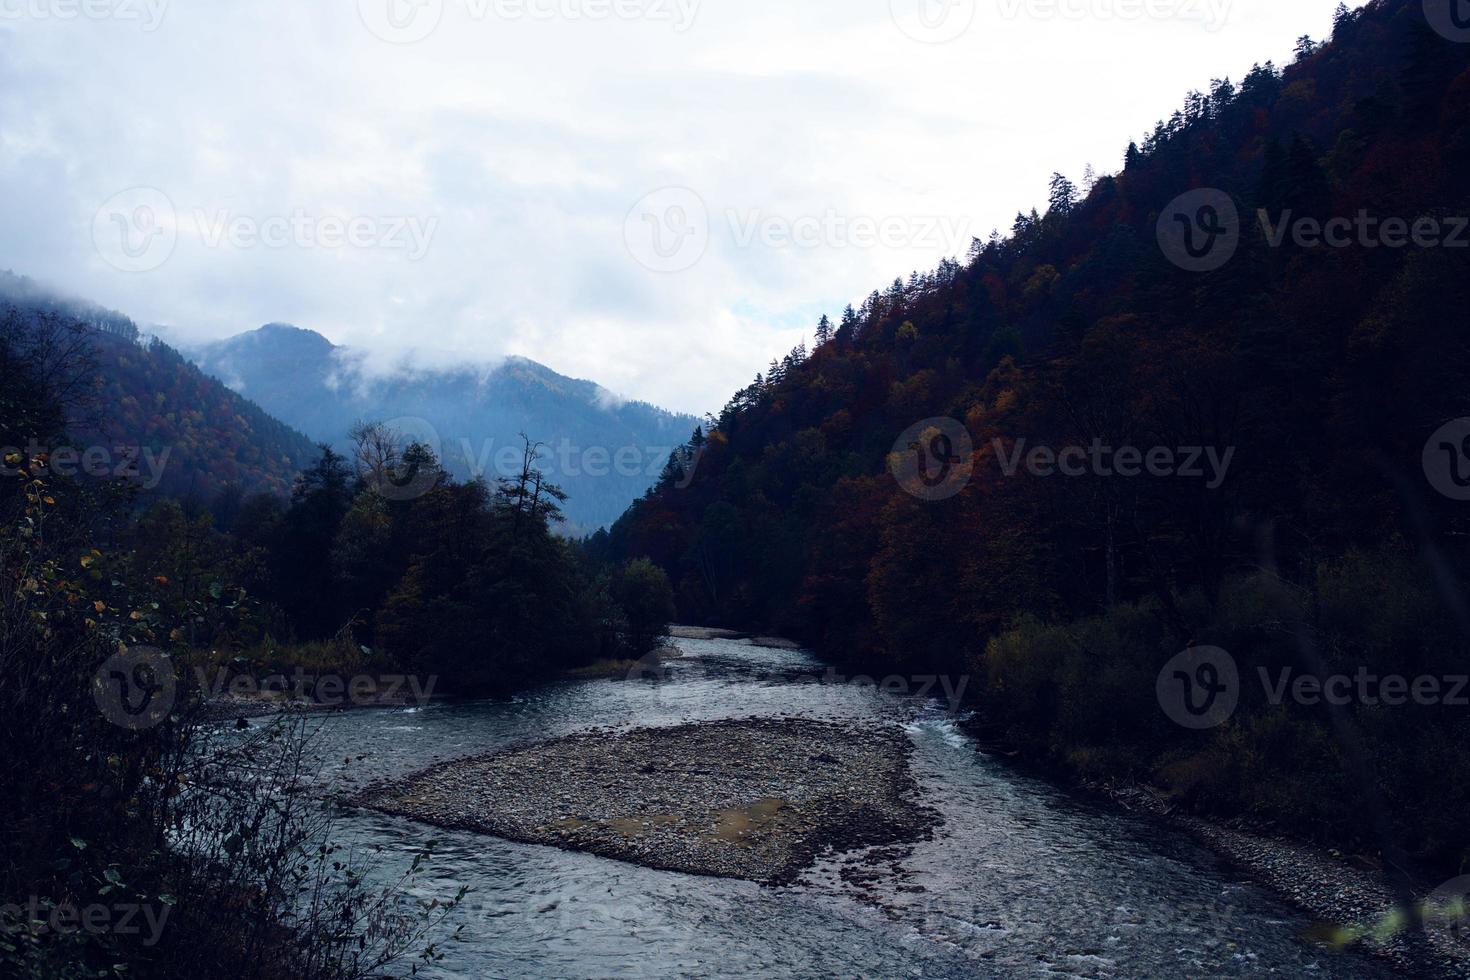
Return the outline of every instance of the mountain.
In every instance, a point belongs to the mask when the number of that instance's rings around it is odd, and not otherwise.
[[[592,544],[613,558],[650,555],[676,582],[682,621],[783,632],[826,652],[893,671],[940,670],[974,677],[985,721],[1005,740],[1092,779],[1152,779],[1176,801],[1260,817],[1394,858],[1387,826],[1410,855],[1451,869],[1470,858],[1470,833],[1442,815],[1470,809],[1470,754],[1465,711],[1352,706],[1359,746],[1317,707],[1273,700],[1258,679],[1300,673],[1416,677],[1461,676],[1470,657],[1470,625],[1461,584],[1469,579],[1470,346],[1465,335],[1470,276],[1470,32],[1427,20],[1423,0],[1378,0],[1355,12],[1340,8],[1330,42],[1301,41],[1292,66],[1257,65],[1239,84],[1220,79],[1127,150],[1125,168],[1080,191],[1058,174],[1047,213],[1020,213],[1009,236],[979,243],[968,258],[895,283],[816,331],[824,341],[736,394],[707,435],[690,485],[666,481]],[[1169,715],[1180,676],[1240,697],[1232,716],[1186,729]],[[1227,653],[1210,671],[1168,670],[1171,657],[1208,648]]]
[[[283,324],[268,325],[191,352],[199,367],[318,441],[348,450],[351,430],[359,421],[383,421],[406,436],[430,443],[451,473],[462,479],[510,475],[519,465],[520,433],[545,444],[544,469],[571,496],[564,509],[571,530],[591,530],[611,523],[659,478],[673,448],[683,443],[700,422],[692,416],[674,414],[641,402],[621,401],[593,382],[570,379],[526,358],[510,358],[496,364],[441,368],[404,362],[386,371],[371,369],[363,353],[335,345],[318,333]]]
[[[228,485],[238,486],[242,492],[288,493],[296,474],[318,455],[312,442],[188,362],[176,349],[143,334],[129,317],[83,300],[65,297],[24,277],[0,270],[0,318],[7,330],[58,337],[63,346],[77,340],[84,349],[90,375],[84,396],[76,399],[69,429],[74,444],[94,450],[95,465],[116,474],[127,467],[144,489],[178,497],[189,495],[208,501]]]

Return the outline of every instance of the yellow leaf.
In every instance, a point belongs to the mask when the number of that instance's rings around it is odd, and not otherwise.
[[[93,604],[96,611],[100,614],[106,611],[106,604],[101,600],[95,600]]]
[[[83,568],[88,568],[95,562],[95,558],[91,555],[81,556],[80,562]]]

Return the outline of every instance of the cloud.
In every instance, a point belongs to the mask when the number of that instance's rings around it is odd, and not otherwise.
[[[217,339],[275,319],[311,328],[360,351],[369,372],[422,348],[424,363],[490,363],[519,354],[644,400],[687,411],[711,411],[827,314],[916,268],[928,268],[1043,200],[1051,171],[1114,170],[1123,148],[1213,76],[1240,75],[1256,60],[1285,58],[1296,36],[1323,32],[1331,13],[1268,0],[1236,0],[1219,31],[1183,20],[1131,22],[1039,16],[1024,4],[980,4],[973,26],[950,44],[919,44],[896,27],[886,2],[703,0],[688,30],[669,20],[507,17],[496,10],[599,9],[537,1],[516,9],[490,0],[445,0],[439,28],[418,44],[386,44],[363,25],[376,0],[323,4],[200,0],[165,5],[155,29],[124,19],[0,18],[0,265],[45,279],[192,341]],[[636,202],[667,186],[695,191],[709,218],[707,247],[694,265],[672,272],[647,269],[629,249],[626,223]],[[95,245],[97,208],[120,191],[142,186],[166,195],[178,241],[157,268],[123,271]],[[907,222],[895,245],[861,245],[825,222],[833,215],[850,222]],[[935,237],[917,226],[945,218],[954,232]],[[817,234],[780,244],[780,231]]]

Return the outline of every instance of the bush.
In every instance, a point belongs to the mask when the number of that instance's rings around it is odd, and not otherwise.
[[[315,797],[314,752],[305,723],[290,716],[241,738],[204,721],[203,697],[190,672],[158,650],[141,667],[125,661],[112,670],[113,656],[167,640],[178,631],[109,572],[122,563],[86,546],[89,536],[64,519],[71,489],[22,473],[23,490],[0,519],[0,735],[14,764],[0,767],[0,792],[12,812],[0,847],[0,975],[45,978],[96,976],[239,978],[294,976],[315,980],[348,980],[375,972],[417,946],[437,917],[403,898],[401,882],[376,885],[331,843],[333,808]],[[151,911],[155,929],[74,928],[76,911],[125,907]],[[145,707],[138,684],[158,684],[171,673],[177,687],[154,686],[163,714],[134,725],[108,705]],[[49,925],[53,910],[67,910],[66,927]]]
[[[625,627],[624,640],[629,653],[639,658],[662,644],[669,637],[669,625],[676,612],[673,589],[667,574],[648,558],[630,560],[615,578],[613,596],[623,612]]]

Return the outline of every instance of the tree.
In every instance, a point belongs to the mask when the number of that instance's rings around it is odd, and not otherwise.
[[[352,503],[351,472],[345,459],[328,446],[323,444],[318,462],[299,476],[293,489],[291,505],[277,526],[277,537],[273,547],[273,597],[287,612],[300,638],[319,639],[335,635],[343,624],[336,578],[332,569],[332,554],[341,524]]]
[[[1076,203],[1077,193],[1075,185],[1067,178],[1059,173],[1054,173],[1050,182],[1049,213],[1060,216],[1065,216],[1071,212]]]
[[[353,444],[353,455],[359,477],[363,482],[378,486],[382,486],[398,461],[401,448],[401,440],[398,434],[390,430],[381,422],[360,421],[349,431]]]
[[[566,493],[558,486],[549,482],[538,465],[544,444],[534,442],[522,432],[523,447],[521,467],[515,476],[499,479],[496,494],[497,503],[514,514],[514,526],[518,536],[523,524],[547,526],[563,521],[561,506],[568,498]]]
[[[653,650],[668,637],[668,627],[675,614],[674,590],[665,571],[645,557],[627,562],[615,581],[613,595],[624,614],[626,625],[625,641],[633,657],[641,656]]]
[[[824,345],[832,339],[834,328],[828,316],[824,314],[820,319],[815,332],[815,339],[818,346]]]

